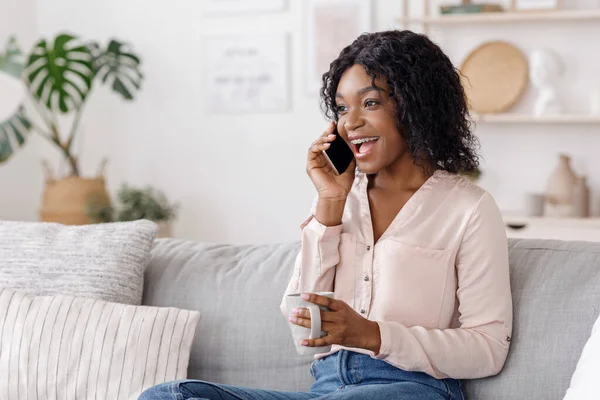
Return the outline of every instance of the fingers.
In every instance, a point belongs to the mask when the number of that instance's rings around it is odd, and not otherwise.
[[[332,337],[331,332],[335,331],[337,324],[334,320],[334,312],[321,311],[321,330],[327,333],[324,337],[317,339],[303,339],[300,344],[307,347],[319,347],[333,344],[335,333]],[[290,314],[289,321],[294,324],[309,329],[311,328],[311,322],[309,309],[304,308],[295,308]]]
[[[333,134],[335,126],[336,125],[332,122],[319,138],[312,143],[309,149],[309,159],[315,158],[318,155],[323,151],[330,147],[330,143],[336,139],[336,135]]]
[[[300,326],[311,329],[311,321],[309,317],[308,319],[299,317],[292,315],[290,315],[288,319],[291,323]]]
[[[336,139],[336,136],[332,134],[328,134],[330,135],[320,137],[312,143],[310,150],[316,149],[319,152],[323,150],[324,148],[328,148],[331,144],[332,141]]]
[[[313,157],[322,153],[322,151],[326,150],[332,145],[328,142],[324,142],[323,139],[318,139],[318,140],[314,142],[311,146],[309,150],[309,156],[312,155]]]
[[[299,308],[292,310],[291,315],[296,317],[305,319],[310,320],[310,311],[306,308]],[[337,321],[336,317],[335,312],[321,310],[320,315],[321,313],[321,322],[333,322]]]
[[[327,346],[333,344],[331,341],[331,337],[330,336],[326,336],[318,339],[308,339],[302,340],[300,344],[303,346],[310,347],[320,347]]]
[[[328,126],[326,130],[323,132],[322,137],[325,137],[329,135],[334,133],[335,127],[335,122],[332,121]]]
[[[329,297],[319,295],[312,293],[305,293],[301,295],[302,299],[311,303],[323,306],[335,311],[341,309],[345,303]]]
[[[320,144],[332,142],[336,137],[335,133],[334,135],[335,124],[332,122],[319,138],[313,142],[313,146],[315,144]]]
[[[292,324],[303,327],[309,329],[311,328],[311,322],[310,317],[305,318],[298,316],[290,315],[289,320]],[[335,322],[322,321],[321,326],[321,331],[329,333],[335,331],[337,326]]]

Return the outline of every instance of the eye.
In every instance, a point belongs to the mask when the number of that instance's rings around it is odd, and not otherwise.
[[[375,100],[367,100],[365,103],[365,107],[371,107],[375,106],[379,104],[379,102]]]
[[[338,105],[337,107],[336,105],[335,111],[339,114],[343,113],[347,111],[347,107],[343,105]]]

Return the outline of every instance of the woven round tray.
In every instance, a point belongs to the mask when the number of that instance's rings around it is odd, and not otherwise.
[[[528,84],[528,64],[527,59],[519,49],[508,43],[501,41],[494,41],[482,44],[470,53],[463,62],[460,70],[463,75],[462,80],[469,103],[470,109],[480,114],[493,113],[500,113],[509,110],[521,97]]]

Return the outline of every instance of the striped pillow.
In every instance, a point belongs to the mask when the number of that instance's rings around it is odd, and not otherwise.
[[[63,296],[35,296],[11,289],[0,289],[0,400],[33,399],[105,399],[109,400],[126,399],[136,400],[143,390],[158,383],[186,378],[190,351],[196,327],[199,320],[199,312],[161,307],[134,306],[91,299]]]

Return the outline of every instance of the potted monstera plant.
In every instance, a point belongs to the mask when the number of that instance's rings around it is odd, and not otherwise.
[[[70,224],[84,224],[90,222],[85,206],[90,196],[110,204],[103,174],[91,178],[83,176],[74,146],[75,139],[80,132],[80,122],[91,93],[97,84],[107,85],[116,95],[126,100],[133,100],[140,88],[143,78],[140,68],[140,58],[123,42],[111,39],[105,47],[94,41],[85,41],[74,35],[62,33],[50,41],[41,38],[26,55],[21,51],[14,37],[10,38],[3,54],[0,54],[0,71],[22,81],[24,85],[26,96],[10,118],[0,122],[0,163],[8,161],[27,141],[29,135],[33,133],[41,136],[59,151],[68,167],[68,172],[63,176],[56,176],[47,168],[45,185],[40,216],[42,220]]]

